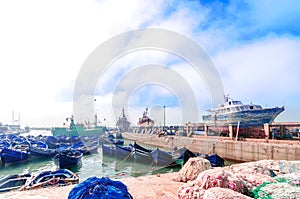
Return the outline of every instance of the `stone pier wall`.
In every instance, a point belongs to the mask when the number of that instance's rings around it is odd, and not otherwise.
[[[264,159],[285,160],[300,160],[300,146],[299,142],[295,141],[291,142],[292,141],[279,141],[281,142],[276,141],[267,143],[260,140],[239,141],[231,140],[227,138],[217,137],[192,137],[170,136],[158,137],[158,135],[153,135],[130,133],[126,133],[122,135],[126,139],[132,140],[149,145],[156,146],[162,148],[166,148],[172,150],[176,146],[177,148],[186,147],[190,150],[194,152],[206,154],[207,153],[216,153],[225,159],[226,159],[244,162],[251,161],[255,161]]]

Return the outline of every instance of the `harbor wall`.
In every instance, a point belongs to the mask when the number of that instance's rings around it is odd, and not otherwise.
[[[216,153],[225,159],[237,161],[242,162],[254,161],[266,159],[281,160],[300,160],[300,145],[299,141],[285,141],[271,140],[267,143],[264,139],[251,139],[243,141],[236,141],[229,138],[224,137],[202,136],[194,137],[172,136],[168,136],[158,137],[158,135],[154,135],[131,133],[124,133],[123,136],[126,139],[132,140],[141,143],[166,149],[173,150],[175,146],[178,148],[185,147],[192,151],[196,153],[200,153],[204,154],[211,153],[209,154]]]

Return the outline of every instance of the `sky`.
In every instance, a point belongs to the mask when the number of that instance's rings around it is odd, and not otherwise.
[[[295,0],[286,1],[280,0],[275,1],[269,0],[254,1],[240,0],[222,0],[176,1],[166,0],[148,1],[136,0],[128,1],[106,0],[68,0],[62,1],[12,0],[10,1],[0,1],[0,65],[1,69],[0,82],[1,95],[0,102],[0,122],[7,124],[19,123],[23,126],[61,126],[65,119],[73,114],[73,96],[78,74],[91,53],[99,46],[114,37],[128,31],[149,28],[157,28],[170,30],[183,35],[195,42],[203,49],[217,70],[221,78],[225,94],[244,103],[255,103],[266,107],[285,106],[285,111],[277,117],[275,121],[300,121],[300,66],[300,4]],[[106,69],[105,73],[99,78],[94,95],[94,110],[103,125],[114,126],[121,113],[121,107],[114,107],[118,110],[113,111],[114,103],[113,99],[118,95],[117,88],[133,88],[125,107],[127,115],[134,126],[144,110],[148,107],[150,116],[156,120],[157,126],[163,122],[163,106],[166,106],[165,112],[166,124],[179,124],[184,123],[182,103],[189,94],[196,102],[197,117],[189,118],[192,122],[201,122],[201,115],[212,106],[211,96],[204,79],[197,74],[186,60],[174,54],[156,49],[145,49],[128,53],[115,59]],[[154,81],[163,78],[148,67],[144,67],[149,64],[158,64],[179,74],[178,82],[189,85],[190,90],[180,87],[176,80],[168,85]],[[148,84],[137,83],[138,77],[150,80]],[[116,44],[116,50],[121,46],[126,44]],[[143,71],[137,70],[142,67]]]

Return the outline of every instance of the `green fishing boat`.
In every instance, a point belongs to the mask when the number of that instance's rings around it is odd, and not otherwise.
[[[72,115],[71,117],[66,119],[68,121],[70,118],[70,125],[67,127],[53,127],[51,130],[53,136],[59,136],[63,135],[68,136],[92,136],[94,135],[99,136],[104,134],[106,130],[106,127],[104,126],[98,126],[97,123],[98,125],[97,115],[95,115],[95,120],[94,125],[87,124],[75,124],[74,119],[74,118]]]

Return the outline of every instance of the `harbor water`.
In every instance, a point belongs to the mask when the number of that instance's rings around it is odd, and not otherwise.
[[[117,179],[127,177],[136,177],[146,175],[150,175],[159,173],[163,173],[172,172],[180,170],[180,167],[166,168],[155,167],[154,165],[144,164],[132,161],[122,160],[114,158],[116,157],[104,156],[102,154],[102,149],[100,145],[97,154],[83,156],[81,165],[77,167],[69,168],[72,171],[78,174],[81,182],[92,176],[103,177],[105,176],[113,179]],[[58,169],[54,163],[53,159],[32,158],[29,161],[11,165],[0,167],[0,176],[3,176],[12,174],[16,174],[31,173],[36,175],[42,171],[50,170],[54,170]],[[133,142],[125,140],[125,145]]]

